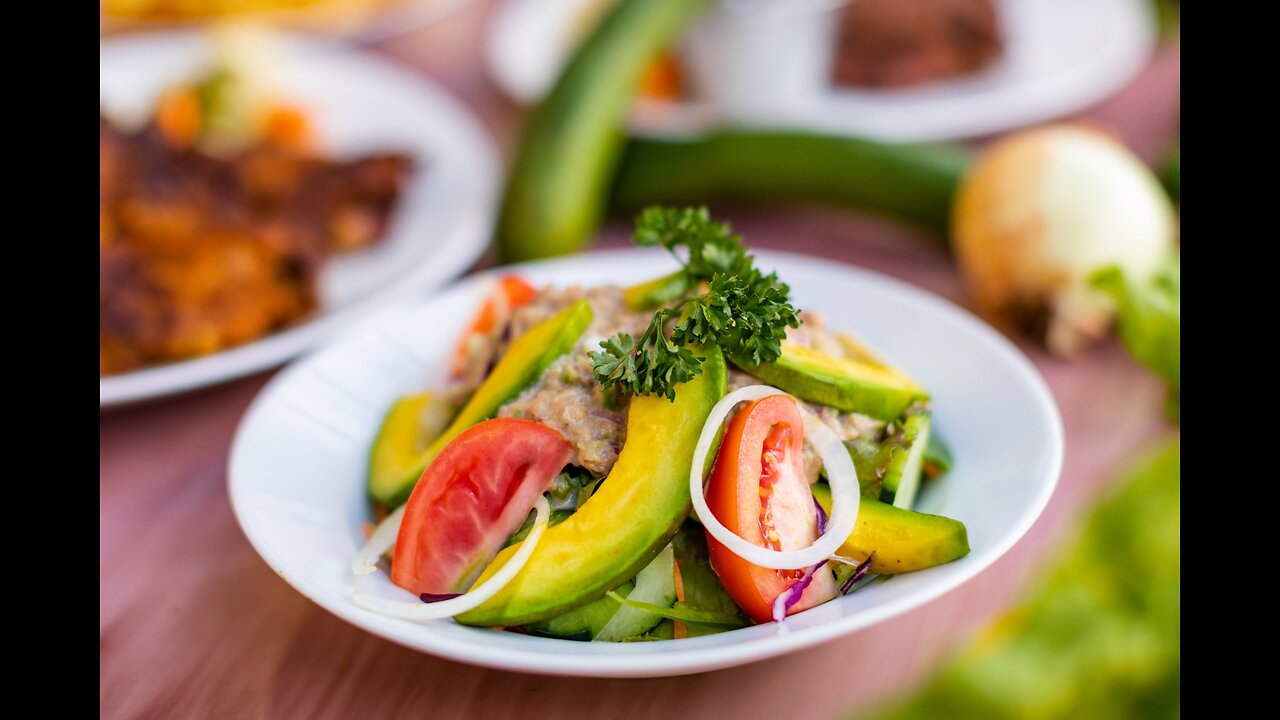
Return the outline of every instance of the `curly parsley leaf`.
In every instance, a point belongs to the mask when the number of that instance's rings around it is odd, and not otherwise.
[[[680,247],[688,252],[683,266],[692,287],[707,282],[704,294],[684,298],[672,306],[657,311],[639,342],[623,332],[600,343],[601,351],[590,352],[596,382],[607,390],[619,390],[636,395],[660,394],[674,401],[675,387],[700,373],[703,358],[695,355],[689,346],[716,344],[728,355],[751,364],[778,360],[787,328],[799,327],[797,311],[790,303],[788,286],[773,273],[763,274],[729,226],[711,219],[706,209],[648,208],[637,219],[633,241],[642,246],[663,246],[680,260]],[[677,318],[668,338],[664,332],[669,321]]]
[[[652,207],[643,211],[637,219],[632,241],[638,245],[647,247],[661,245],[684,264],[686,273],[694,280],[709,280],[718,272],[732,272],[744,264],[750,265],[751,260],[739,236],[733,234],[728,224],[714,221],[706,208],[678,208]],[[681,246],[687,251],[687,258],[682,258],[678,251]]]

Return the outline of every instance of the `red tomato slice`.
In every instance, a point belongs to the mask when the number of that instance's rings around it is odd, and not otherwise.
[[[734,416],[726,429],[706,493],[707,503],[718,521],[750,543],[777,550],[800,550],[817,540],[817,513],[803,467],[803,421],[794,398],[777,394],[753,402]],[[777,570],[759,567],[734,554],[707,532],[710,562],[731,597],[755,622],[770,622],[775,599],[803,576],[804,570]],[[832,573],[820,570],[788,614],[812,607],[835,597],[838,591]]]
[[[519,276],[508,275],[501,278],[496,289],[486,300],[468,328],[462,335],[455,350],[452,370],[455,375],[465,372],[469,346],[479,338],[487,337],[505,325],[514,310],[528,303],[537,293],[537,289]]]
[[[465,592],[510,537],[525,520],[531,508],[572,456],[573,447],[558,431],[528,419],[500,418],[484,421],[457,435],[426,468],[409,498],[397,538],[392,565],[392,578],[395,584],[414,593],[447,594]]]

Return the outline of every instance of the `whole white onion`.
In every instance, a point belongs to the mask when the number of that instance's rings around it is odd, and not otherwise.
[[[998,142],[980,155],[959,187],[953,215],[953,238],[957,257],[980,311],[995,323],[1042,333],[1051,351],[1069,356],[1106,333],[1114,311],[1112,300],[1088,286],[1088,276],[1106,266],[1117,265],[1132,279],[1148,278],[1155,273],[1174,247],[1177,227],[1172,204],[1152,172],[1120,142],[1102,131],[1080,125],[1056,125],[1020,132]]]

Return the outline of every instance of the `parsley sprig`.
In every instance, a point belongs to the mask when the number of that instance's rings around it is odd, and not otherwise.
[[[641,395],[659,394],[674,400],[677,386],[699,374],[705,358],[694,354],[690,347],[716,344],[737,363],[751,365],[778,360],[787,329],[800,326],[796,310],[790,303],[788,286],[773,273],[763,274],[754,264],[754,259],[727,225],[712,220],[706,208],[647,208],[637,219],[633,241],[642,246],[663,246],[681,262],[690,288],[707,287],[704,293],[681,299],[670,306],[658,310],[639,340],[624,332],[600,342],[601,351],[590,352],[595,380],[603,389]],[[674,321],[668,338],[666,326]]]

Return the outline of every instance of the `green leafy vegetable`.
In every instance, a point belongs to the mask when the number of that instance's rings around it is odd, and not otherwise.
[[[634,241],[642,246],[663,246],[682,262],[691,288],[706,282],[706,292],[676,301],[673,305],[658,310],[639,340],[624,332],[600,342],[601,351],[591,351],[594,378],[604,390],[620,390],[636,395],[662,395],[674,401],[675,387],[700,373],[704,358],[695,355],[690,346],[716,344],[730,357],[751,365],[778,360],[787,328],[800,326],[796,310],[790,303],[788,286],[773,273],[763,274],[742,245],[740,236],[732,235],[727,225],[713,221],[705,208],[691,209],[650,208],[637,217]],[[674,323],[668,339],[666,330],[669,321]],[[679,248],[686,250],[686,257],[681,258]]]
[[[911,699],[876,717],[895,720],[970,717],[994,720],[1104,718],[1175,718],[1180,716],[1180,440],[1176,438],[1136,463],[1121,481],[1119,492],[1094,510],[1076,539],[1068,544],[1023,604],[994,623]]]
[[[582,506],[593,493],[600,480],[592,477],[586,470],[576,466],[567,466],[553,481],[550,489],[546,494],[551,511],[562,510],[575,511]]]
[[[554,527],[568,518],[588,500],[602,480],[591,476],[586,470],[576,466],[566,466],[562,472],[553,480],[551,488],[544,494],[551,509],[548,520],[548,527]],[[523,524],[506,542],[505,547],[524,540],[532,529],[536,518],[536,510],[531,510]]]
[[[1103,269],[1091,277],[1092,284],[1110,295],[1118,303],[1117,326],[1120,339],[1133,356],[1161,377],[1169,387],[1168,413],[1176,421],[1180,416],[1180,255],[1175,253],[1165,268],[1151,280],[1145,283],[1137,283],[1115,267]]]
[[[725,613],[691,607],[685,603],[678,602],[670,608],[650,603],[638,602],[622,596],[610,590],[607,595],[624,606],[651,613],[670,620],[675,620],[694,625],[702,625],[716,628],[731,629],[742,627],[751,624],[738,616]]]
[[[643,247],[662,246],[680,260],[679,250],[682,246],[687,252],[687,259],[682,261],[686,275],[694,281],[710,279],[717,273],[733,272],[742,262],[750,260],[740,236],[733,235],[728,224],[714,221],[705,207],[689,208],[650,207],[642,211],[636,220],[633,242]]]
[[[724,588],[711,566],[706,541],[705,532],[699,524],[690,520],[685,522],[674,538],[672,544],[680,574],[684,595],[683,605],[687,608],[714,612],[724,616],[734,616],[743,626],[750,623]],[[687,628],[687,635],[691,637],[723,631],[724,627],[694,625]]]
[[[623,639],[622,642],[640,642],[662,640],[671,640],[675,638],[673,621],[665,619],[651,630],[643,635],[635,636]]]

